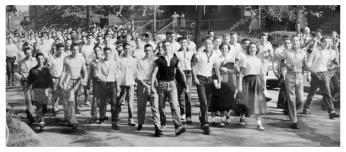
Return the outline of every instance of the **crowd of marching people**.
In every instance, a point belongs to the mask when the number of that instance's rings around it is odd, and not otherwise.
[[[191,39],[191,35],[167,31],[164,37],[157,33],[143,33],[139,34],[129,29],[119,28],[94,28],[90,30],[74,29],[59,30],[51,29],[44,29],[39,32],[30,31],[9,32],[7,36],[6,55],[8,85],[14,85],[14,78],[19,79],[24,92],[26,103],[26,113],[30,125],[38,121],[40,129],[44,129],[48,105],[52,106],[54,116],[59,112],[59,104],[63,105],[64,116],[61,121],[75,130],[79,124],[77,119],[82,104],[90,105],[90,122],[102,124],[109,120],[112,129],[119,130],[119,116],[122,106],[126,105],[128,110],[128,126],[137,126],[137,130],[142,131],[144,126],[147,101],[150,105],[155,131],[155,136],[161,136],[167,125],[165,110],[166,102],[168,102],[171,110],[176,136],[186,132],[185,124],[192,125],[191,98],[191,89],[194,84],[197,89],[200,110],[199,114],[200,126],[204,134],[211,134],[210,125],[217,125],[215,116],[221,116],[220,126],[224,127],[230,124],[230,118],[232,114],[240,117],[240,125],[247,126],[247,117],[255,115],[256,119],[257,129],[264,130],[261,117],[268,112],[267,103],[270,99],[266,87],[266,80],[268,69],[273,61],[277,62],[281,81],[278,108],[283,108],[291,120],[293,129],[298,129],[297,110],[304,102],[303,114],[310,114],[309,108],[313,97],[318,87],[323,96],[322,100],[331,120],[340,116],[335,111],[333,93],[330,86],[337,88],[339,60],[339,36],[334,30],[331,35],[323,38],[321,30],[314,33],[310,32],[309,28],[305,28],[302,34],[290,36],[286,35],[282,37],[283,44],[274,50],[267,33],[261,33],[258,42],[245,38],[241,40],[236,32],[226,33],[222,35],[216,35],[212,30],[202,39],[203,45],[197,46]],[[310,83],[310,90],[305,102],[303,81],[307,72]],[[111,115],[110,120],[106,115],[107,104],[111,107]],[[79,102],[80,95],[83,91],[85,99],[83,103]],[[135,108],[135,91],[137,96],[137,103]],[[134,116],[137,110],[137,124]],[[211,119],[207,118],[211,111]]]

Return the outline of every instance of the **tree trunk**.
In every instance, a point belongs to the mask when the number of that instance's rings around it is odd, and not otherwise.
[[[90,19],[90,6],[86,6],[86,30],[89,30],[89,25],[90,21],[89,23]]]
[[[200,46],[201,44],[201,38],[200,40],[201,34],[201,28],[200,24],[201,26],[202,11],[203,7],[200,5],[197,6],[196,20],[195,31],[195,35],[194,40],[197,46]]]

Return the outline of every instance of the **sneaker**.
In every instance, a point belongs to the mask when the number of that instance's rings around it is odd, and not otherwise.
[[[186,120],[186,117],[184,113],[182,116],[181,114],[181,120],[184,121]]]
[[[220,125],[220,127],[225,127],[225,123],[223,122],[221,122]]]
[[[226,118],[226,122],[225,122],[227,126],[230,126],[231,125],[231,121],[229,117],[227,120]]]
[[[246,126],[246,124],[245,119],[242,119],[241,117],[240,122],[241,127],[242,126]]]
[[[185,127],[181,126],[180,127],[179,126],[177,130],[176,128],[175,135],[178,136],[183,133],[187,131],[186,130]]]
[[[106,119],[102,118],[99,118],[99,124],[104,124],[104,120]]]
[[[166,130],[166,125],[161,125],[161,130],[164,131]]]
[[[129,119],[128,121],[128,125],[131,126],[136,126],[137,125],[134,121],[133,119]]]
[[[193,124],[192,123],[192,121],[190,117],[187,117],[186,119],[186,123],[189,125]]]
[[[336,113],[333,113],[329,115],[330,120],[331,119],[338,118],[340,117],[340,115]]]
[[[210,131],[211,133],[209,125],[207,124],[203,126],[203,131],[205,135],[210,135]]]
[[[291,129],[299,129],[298,126],[298,124],[297,123],[293,123],[291,127]]]
[[[54,108],[52,114],[55,118],[57,115],[58,111],[55,111]]]
[[[157,137],[161,137],[163,135],[162,130],[161,130],[157,128],[156,127],[154,136]]]
[[[77,130],[78,126],[78,124],[77,123],[73,123],[72,125],[72,129],[73,131]]]
[[[311,113],[309,109],[306,109],[304,108],[302,113],[301,114],[308,115],[312,114]]]
[[[137,131],[141,131],[144,130],[142,124],[138,124]]]
[[[265,128],[261,125],[257,125],[257,129],[263,131],[264,129]]]
[[[289,115],[289,111],[287,110],[283,110],[283,114],[285,115]]]
[[[119,130],[121,128],[115,123],[112,124],[112,129],[115,130]]]
[[[84,105],[85,104],[87,106],[91,106],[90,102],[89,101],[85,101]]]
[[[79,109],[75,111],[75,114],[80,114],[80,110]]]

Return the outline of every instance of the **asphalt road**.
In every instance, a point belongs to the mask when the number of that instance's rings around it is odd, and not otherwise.
[[[150,107],[147,108],[146,119],[144,127],[144,131],[138,132],[135,127],[127,126],[127,107],[124,105],[120,117],[120,130],[116,131],[111,129],[111,125],[109,120],[102,125],[98,124],[89,124],[90,116],[90,106],[82,105],[81,114],[78,114],[78,119],[81,124],[78,130],[72,133],[68,127],[59,124],[59,119],[63,117],[62,109],[55,118],[50,112],[47,115],[45,131],[38,134],[42,142],[40,146],[74,147],[77,146],[106,147],[110,146],[115,147],[130,147],[134,146],[153,147],[184,147],[188,146],[209,147],[264,147],[278,147],[282,146],[287,147],[302,147],[306,146],[311,147],[319,146],[328,147],[340,147],[340,119],[330,120],[326,111],[322,111],[320,106],[321,96],[315,95],[311,108],[312,115],[308,116],[298,115],[299,126],[300,130],[293,130],[289,128],[290,124],[288,116],[283,115],[281,109],[276,109],[276,105],[278,94],[278,89],[269,90],[270,97],[274,100],[268,102],[269,113],[263,117],[262,121],[265,128],[264,132],[256,129],[255,118],[251,117],[246,128],[239,126],[239,117],[231,117],[231,126],[226,128],[214,127],[211,128],[211,135],[204,135],[202,131],[199,127],[198,115],[199,107],[195,88],[192,92],[193,104],[192,108],[193,118],[193,125],[187,125],[187,132],[177,137],[174,134],[174,129],[168,105],[166,109],[168,125],[163,137],[153,137],[154,130],[152,125]],[[25,121],[25,103],[23,94],[18,84],[16,87],[6,87],[6,94],[7,103],[12,106],[19,117]],[[107,111],[107,116],[111,117],[109,105]],[[137,119],[135,108],[135,120]],[[83,96],[80,101],[84,101]],[[39,128],[34,128],[35,131]]]

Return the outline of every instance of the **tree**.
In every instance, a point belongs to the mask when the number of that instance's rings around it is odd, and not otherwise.
[[[7,20],[7,29],[10,29],[10,14],[14,14],[17,13],[17,10],[15,5],[8,5],[6,6]]]
[[[13,14],[17,12],[16,6],[14,5],[7,5],[6,8],[6,12],[9,13],[13,13]]]
[[[195,33],[195,37],[194,41],[196,42],[199,47],[201,43],[200,39],[201,31],[201,21],[202,15],[203,11],[202,13],[203,6],[199,5],[197,7],[196,20]]]
[[[89,6],[77,5],[72,6],[70,5],[58,5],[54,6],[44,6],[40,8],[43,12],[41,16],[39,16],[39,22],[47,25],[61,23],[59,24],[67,23],[73,26],[82,26],[86,24],[90,23],[90,19],[101,16],[116,15],[120,17],[125,21],[130,20],[142,20],[148,19],[153,17],[155,7],[147,5],[148,6],[138,5],[125,5],[127,6],[119,5],[93,5]],[[159,9],[158,13],[163,13]]]
[[[301,5],[290,5],[280,6],[277,5],[273,6],[262,6],[258,8],[260,9],[255,9],[257,16],[259,13],[257,12],[261,12],[261,18],[265,18],[267,17],[275,21],[279,21],[280,22],[286,19],[291,22],[295,22],[295,28],[297,32],[300,32],[300,27],[301,19],[307,16],[308,15],[314,16],[319,18],[322,17],[322,16],[324,12],[319,10],[322,8],[326,8],[331,10],[335,10],[337,6],[332,5],[318,6],[317,5],[317,9],[312,9],[312,7],[305,6]]]

